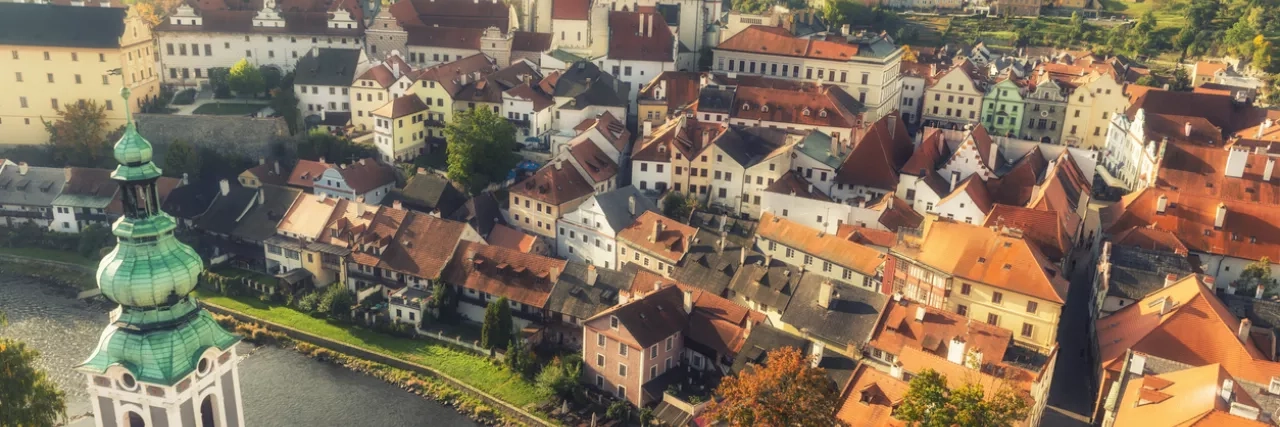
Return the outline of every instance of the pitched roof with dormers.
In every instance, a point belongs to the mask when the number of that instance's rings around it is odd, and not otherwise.
[[[1012,331],[982,322],[969,319],[962,315],[939,309],[905,299],[888,303],[867,345],[894,355],[901,354],[904,348],[908,347],[947,358],[954,340],[960,345],[962,354],[972,351],[980,351],[984,360],[1003,360],[1012,340]]]
[[[452,97],[457,97],[462,90],[470,83],[499,70],[495,62],[484,54],[480,53],[451,62],[434,66],[421,71],[418,76],[418,80],[425,80],[437,82]]]
[[[540,169],[530,177],[509,187],[511,193],[554,205],[558,205],[588,196],[594,192],[594,188],[567,159],[556,160]]]
[[[714,49],[758,54],[786,56],[804,58],[839,61],[848,61],[859,55],[860,46],[836,41],[818,40],[799,38],[792,35],[784,29],[759,25],[753,25],[717,45]]]
[[[885,255],[876,250],[848,240],[837,235],[819,231],[769,213],[763,213],[757,229],[757,236],[817,257],[843,267],[849,268],[867,276],[874,276],[877,269],[885,261]]]
[[[607,57],[611,60],[643,61],[652,62],[675,62],[677,48],[674,35],[661,16],[655,13],[612,11],[609,14],[609,35]]]
[[[945,273],[1005,290],[1060,304],[1065,303],[1068,291],[1068,282],[1065,276],[1036,246],[1022,237],[1018,232],[1010,230],[994,230],[990,228],[940,219],[930,226],[918,245],[902,243],[895,245],[893,249],[896,256],[907,258],[932,267]]]
[[[893,417],[892,412],[904,399],[909,389],[908,383],[863,363],[858,365],[840,398],[840,406],[835,417],[851,427],[897,427],[907,425]]]
[[[1232,414],[1232,402],[1256,408],[1260,406],[1247,391],[1245,386],[1239,383],[1219,364],[1215,363],[1172,372],[1131,377],[1116,407],[1114,427],[1174,426],[1232,426],[1237,427],[1274,425]],[[1230,401],[1222,398],[1224,385],[1229,381],[1232,387],[1225,391],[1230,394]]]
[[[454,285],[501,297],[540,309],[544,307],[553,287],[566,267],[566,261],[526,253],[502,247],[464,241],[459,243],[443,273],[443,279]]]
[[[676,264],[689,252],[692,241],[697,232],[695,228],[666,217],[652,211],[646,211],[637,218],[634,222],[618,232],[617,239],[634,247],[642,249],[650,255],[658,258],[670,264]],[[661,232],[654,236],[656,224],[661,224]]]
[[[482,29],[495,27],[504,32],[508,31],[510,9],[505,3],[494,1],[460,0],[406,0],[392,3],[390,9],[392,14],[402,26],[446,27]]]

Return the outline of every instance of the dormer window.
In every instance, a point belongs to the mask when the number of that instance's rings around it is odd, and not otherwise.
[[[824,108],[818,112],[819,117],[823,117],[823,118],[827,117],[827,113]]]
[[[761,112],[768,112],[769,109],[768,109],[767,105],[762,105],[761,108]]]
[[[808,109],[807,107],[802,110],[802,115],[808,117],[806,116],[810,116],[811,112],[809,108]]]
[[[742,106],[742,110],[744,111],[748,111],[750,110],[750,106],[748,103],[744,103]]]

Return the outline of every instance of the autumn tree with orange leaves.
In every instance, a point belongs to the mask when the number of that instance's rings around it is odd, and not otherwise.
[[[795,347],[784,347],[770,351],[764,366],[752,365],[735,376],[726,377],[715,392],[721,400],[710,403],[706,413],[707,418],[720,420],[735,426],[831,426],[840,424],[835,415],[838,393],[833,382],[828,378],[824,369],[812,367],[811,363]]]
[[[148,23],[149,26],[154,27],[163,21],[165,17],[180,5],[182,4],[184,0],[126,0],[126,3],[131,5],[138,16]]]

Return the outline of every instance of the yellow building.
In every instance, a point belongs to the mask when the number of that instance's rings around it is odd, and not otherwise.
[[[409,94],[418,97],[428,109],[427,127],[428,137],[443,137],[443,126],[452,120],[454,113],[458,108],[454,106],[457,98],[466,86],[497,70],[496,64],[484,54],[476,54],[450,63],[437,65],[422,71],[419,75],[416,83],[411,87]],[[464,110],[466,103],[459,100]]]
[[[1010,330],[1017,343],[1046,353],[1056,345],[1056,335],[1069,284],[1064,272],[1047,259],[1036,246],[1023,239],[1020,231],[1008,229],[995,230],[984,227],[945,220],[927,223],[921,235],[903,232],[901,241],[893,247],[884,273],[886,290],[916,301]]]
[[[372,67],[356,78],[351,87],[352,124],[357,132],[368,132],[373,130],[375,125],[373,112],[387,105],[393,100],[406,94],[414,83],[413,76],[417,74],[399,55],[390,55],[383,62]]]
[[[0,3],[0,127],[0,144],[44,144],[49,138],[42,122],[57,120],[61,107],[77,101],[93,101],[104,108],[111,129],[124,124],[125,109],[120,98],[121,82],[131,89],[130,107],[139,112],[141,104],[159,95],[159,77],[156,72],[151,31],[143,21],[124,9],[16,3]]]
[[[374,144],[385,163],[409,161],[426,152],[427,124],[427,106],[416,96],[409,95],[400,97],[371,113],[374,120]]]
[[[937,127],[962,128],[966,125],[978,123],[981,118],[980,113],[988,83],[981,68],[969,60],[965,59],[931,79],[925,79],[932,82],[925,90],[922,118],[926,125],[932,125]]]
[[[1122,113],[1128,108],[1128,98],[1124,90],[1124,85],[1116,80],[1113,75],[1090,72],[1090,74],[1081,78],[1081,82],[1068,98],[1067,114],[1063,127],[1063,142],[1068,145],[1084,148],[1105,148],[1107,130],[1113,114]]]

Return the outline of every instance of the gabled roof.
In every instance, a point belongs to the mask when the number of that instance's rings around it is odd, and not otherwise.
[[[714,139],[711,144],[718,147],[730,158],[744,168],[749,168],[759,163],[775,156],[782,155],[791,144],[800,139],[800,135],[789,131],[771,128],[730,125],[727,130]]]
[[[788,195],[814,200],[829,202],[833,200],[793,170],[788,170],[777,180],[772,184],[768,185],[765,191],[773,193]]]
[[[510,300],[541,309],[545,306],[554,285],[565,268],[566,261],[521,252],[496,246],[485,245],[467,241],[461,241],[453,253],[453,257],[442,275],[449,283],[493,295],[506,297]]]
[[[512,46],[511,50],[514,52],[545,52],[551,49],[552,43],[552,33],[544,33],[521,31],[512,31]]]
[[[793,267],[780,260],[776,260],[757,252],[751,252],[746,258],[746,263],[742,265],[739,273],[733,279],[729,287],[734,293],[757,303],[776,309],[785,309],[795,294],[801,277],[801,270],[797,267]]]
[[[413,68],[398,55],[389,55],[383,62],[370,68],[360,75],[356,80],[370,80],[375,82],[382,88],[387,88],[394,84],[399,77],[413,73]],[[397,77],[396,72],[397,66],[401,74]]]
[[[1133,227],[1120,232],[1107,238],[1116,246],[1123,246],[1155,251],[1174,253],[1184,255],[1188,254],[1188,249],[1172,232],[1152,227]]]
[[[589,106],[624,106],[628,105],[630,85],[603,71],[594,62],[579,61],[571,64],[562,73],[553,73],[541,82],[550,86],[552,90],[547,92],[557,98],[567,97],[572,99],[570,107],[574,109],[579,109]]]
[[[487,236],[491,231],[494,225],[503,223],[498,202],[490,193],[483,193],[469,199],[448,218],[450,219],[466,223],[470,225],[483,236]]]
[[[896,114],[889,114],[876,121],[866,132],[844,161],[836,175],[836,182],[849,186],[863,186],[880,189],[896,190],[898,182],[898,171],[911,157],[913,149],[910,137],[903,123]]]
[[[618,270],[606,269],[579,262],[568,262],[558,281],[553,288],[545,308],[552,312],[584,319],[592,317],[617,304],[619,292],[629,288],[631,281],[634,277],[634,270]],[[594,270],[596,275],[595,283],[588,283],[588,270]]]
[[[1002,360],[1012,341],[1012,331],[982,322],[976,322],[961,315],[904,299],[888,304],[867,345],[897,356],[907,347],[933,354],[944,358],[948,357],[954,338],[962,347],[961,352],[966,355],[972,351],[980,351],[984,360]]]
[[[1165,286],[1169,277],[1182,278],[1195,272],[1186,255],[1112,244],[1107,262],[1110,266],[1107,283],[1105,283],[1107,295],[1133,300],[1141,299]]]
[[[410,178],[403,189],[393,190],[394,200],[400,200],[406,208],[426,212],[437,211],[443,217],[449,217],[468,200],[466,196],[447,179],[441,176],[431,173],[419,173]]]
[[[661,215],[652,211],[645,211],[633,223],[618,232],[617,239],[621,242],[625,242],[635,247],[643,249],[650,254],[669,263],[679,262],[690,249],[690,243],[697,230],[687,225]],[[651,241],[657,224],[661,224],[661,232]]]
[[[60,195],[67,181],[65,168],[50,168],[10,164],[0,165],[0,203],[16,205],[48,207],[52,206],[52,202]],[[21,168],[26,168],[26,173],[21,172]]]
[[[846,345],[846,348],[859,348],[868,340],[889,300],[888,296],[823,277],[811,272],[803,274],[797,287],[796,293],[782,314],[781,321],[807,334],[829,342]],[[819,296],[824,281],[831,283],[833,292],[828,307],[818,306]]]
[[[591,0],[555,0],[552,4],[551,18],[557,20],[588,20],[591,5]]]
[[[735,88],[721,89],[734,91],[727,110],[731,117],[745,120],[787,123],[809,126],[822,126],[851,129],[858,125],[865,106],[840,87],[833,85],[802,84],[769,78],[742,79]],[[698,111],[716,111],[703,102],[708,96],[701,96]],[[704,94],[711,91],[704,89]]]
[[[509,22],[510,7],[503,2],[466,0],[407,0],[391,3],[390,11],[401,25],[409,24],[430,27],[450,27],[483,29],[494,27],[506,32]]]
[[[962,194],[967,195],[975,207],[979,209],[984,215],[988,214],[991,210],[993,205],[990,195],[984,183],[978,174],[971,174],[970,176],[959,183],[952,192],[941,199],[936,205],[942,206]]]
[[[208,211],[214,199],[219,192],[218,185],[211,181],[202,181],[176,187],[164,201],[161,206],[162,210],[177,218],[193,220],[201,216]]]
[[[314,182],[328,169],[334,165],[322,162],[300,159],[291,172],[287,182],[289,186],[310,189],[314,186]]]
[[[620,326],[625,328],[637,345],[642,348],[647,348],[678,332],[683,331],[688,323],[688,314],[683,311],[683,293],[678,286],[665,286],[658,290],[598,314],[595,318],[606,316],[617,316]]]
[[[317,50],[308,52],[306,56],[298,60],[295,76],[294,85],[312,85],[349,87],[353,82],[361,54],[360,50],[320,48]]]
[[[399,97],[383,106],[371,112],[372,115],[396,119],[421,112],[429,109],[418,96],[410,94]]]
[[[246,170],[245,173],[251,174],[259,181],[264,184],[279,185],[285,185],[288,183],[289,171],[285,169],[285,165],[281,165],[278,159],[272,162],[265,162]],[[279,168],[279,172],[277,174],[277,168]]]
[[[85,48],[117,48],[125,29],[126,10],[119,8],[60,6],[37,4],[0,3],[0,44],[26,46],[39,46]]]
[[[594,189],[568,160],[557,160],[545,166],[528,178],[508,188],[511,193],[551,204],[558,205],[585,197],[593,193]]]
[[[1222,365],[1215,363],[1157,375],[1149,374],[1138,377],[1131,377],[1116,407],[1114,427],[1161,426],[1234,426],[1238,427],[1255,426],[1260,427],[1272,424],[1231,414],[1233,402],[1256,408],[1260,407],[1243,384],[1237,382]],[[1229,381],[1232,386],[1230,391],[1221,389]],[[1223,393],[1230,393],[1231,401],[1222,398]]]
[[[573,159],[586,173],[588,178],[594,183],[603,182],[612,178],[618,174],[619,167],[612,158],[611,158],[594,143],[590,141],[580,141],[570,146],[568,152]]]
[[[109,205],[120,187],[118,182],[111,179],[112,170],[95,168],[70,167],[66,171],[67,180],[60,195],[52,201],[54,205],[82,208],[93,208],[102,209]]]
[[[649,211],[657,212],[657,207],[649,198],[644,196],[633,186],[626,186],[602,193],[598,193],[594,196],[597,204],[604,215],[604,219],[612,230],[621,230],[631,224],[642,214]],[[631,203],[634,203],[635,214],[630,213]]]
[[[340,169],[340,174],[347,185],[358,195],[371,191],[379,187],[389,184],[394,184],[396,180],[394,170],[390,167],[382,164],[372,158],[365,158],[352,163]],[[411,99],[417,96],[406,96]]]
[[[913,153],[901,169],[902,173],[918,177],[935,171],[942,167],[945,160],[951,158],[951,152],[949,147],[946,143],[941,130],[930,127],[924,129],[924,135],[921,142],[915,149]]]
[[[912,259],[946,273],[999,288],[1059,304],[1065,303],[1068,290],[1068,282],[1064,274],[1032,244],[1014,232],[995,230],[985,227],[943,220],[938,220],[931,225],[919,245],[899,244],[893,248],[895,255]]]
[[[784,29],[758,25],[752,25],[727,40],[720,43],[715,49],[735,51],[768,55],[776,55],[824,60],[847,61],[859,55],[859,46],[835,41],[805,39],[794,37]]]
[[[662,62],[674,62],[676,55],[675,36],[659,15],[655,13],[612,11],[609,14],[609,35],[607,57],[611,60],[620,60]]]
[[[537,237],[505,225],[497,224],[493,228],[487,239],[489,244],[526,253],[531,253]]]
[[[1202,253],[1217,254],[1256,260],[1263,257],[1280,258],[1280,234],[1269,232],[1275,224],[1280,223],[1280,212],[1271,205],[1230,200],[1193,194],[1189,191],[1174,191],[1151,186],[1126,196],[1119,202],[1100,211],[1104,233],[1118,235],[1130,229],[1151,227],[1156,229],[1169,231],[1189,250]],[[1227,211],[1223,226],[1219,229],[1214,227],[1219,205],[1226,207]],[[1165,214],[1157,212],[1156,206],[1161,196],[1168,198]]]
[[[915,211],[907,201],[897,197],[894,193],[890,192],[883,196],[880,201],[875,204],[870,206],[871,209],[881,212],[878,221],[883,227],[891,232],[895,232],[902,228],[907,228],[912,229],[919,228],[924,219],[923,215]]]
[[[679,264],[671,271],[671,276],[684,286],[720,295],[730,285],[741,265],[742,247],[724,236],[706,229],[699,228],[689,249]]]
[[[687,106],[697,100],[700,89],[700,84],[703,74],[699,72],[685,71],[663,71],[647,83],[640,91],[639,96],[641,100],[654,100],[665,101],[668,108],[668,114],[673,114],[677,109]],[[658,93],[662,93],[662,99],[657,98]]]
[[[908,384],[864,363],[858,365],[849,383],[844,389],[840,398],[840,406],[836,415],[838,419],[852,427],[880,427],[885,426],[898,427],[906,424],[894,418],[892,414],[894,408],[904,399],[909,388]]]
[[[1099,357],[1103,368],[1117,372],[1123,363],[1126,351],[1131,350],[1195,366],[1220,363],[1232,376],[1260,384],[1269,384],[1272,377],[1280,376],[1280,363],[1269,360],[1251,339],[1241,341],[1236,334],[1242,324],[1214,294],[1213,289],[1205,284],[1198,275],[1190,275],[1135,302],[1096,322]]]
[[[763,213],[756,232],[758,237],[779,243],[841,266],[849,268],[867,276],[874,276],[876,270],[885,260],[884,254],[871,248],[853,242],[835,235],[819,231],[769,213]]]
[[[481,52],[449,63],[441,64],[425,69],[419,74],[418,79],[423,80],[435,81],[452,97],[457,97],[461,91],[467,86],[467,82],[477,81],[476,75],[483,77],[498,70],[497,66],[492,59]]]
[[[1025,239],[1037,246],[1046,257],[1052,260],[1062,260],[1072,249],[1073,242],[1069,231],[1059,219],[1056,212],[999,204],[994,204],[981,225],[985,227],[1000,227],[1013,228],[1021,230]]]

